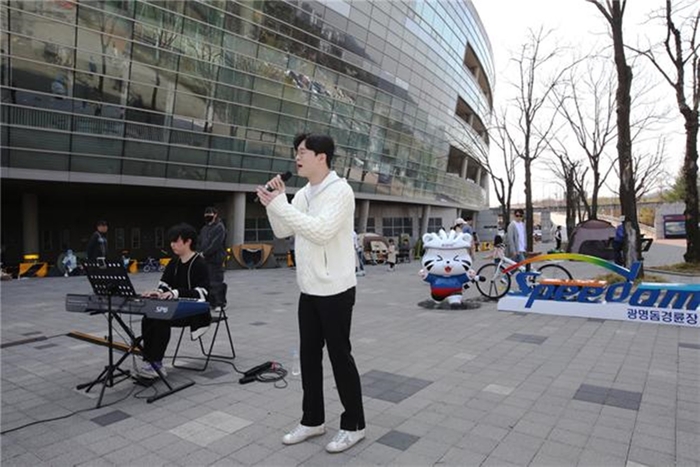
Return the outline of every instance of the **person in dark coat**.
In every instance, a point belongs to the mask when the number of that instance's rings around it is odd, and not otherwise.
[[[106,220],[99,220],[96,224],[96,230],[89,239],[86,251],[87,260],[93,261],[99,258],[105,258],[107,255],[107,238],[108,224]]]
[[[198,246],[197,250],[201,253],[205,260],[209,271],[209,302],[214,312],[219,312],[226,307],[226,285],[224,282],[224,261],[226,256],[225,245],[225,241],[227,233],[226,228],[219,218],[218,211],[215,207],[206,207],[204,215],[205,223],[200,232]]]

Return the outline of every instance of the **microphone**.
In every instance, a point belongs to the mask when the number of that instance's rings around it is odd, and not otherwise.
[[[292,176],[292,173],[289,171],[284,172],[286,173],[281,174],[281,180],[284,182],[288,181]],[[267,184],[263,187],[269,192],[275,191],[273,190],[275,189]],[[259,202],[259,198],[256,196],[254,200],[254,202]]]
[[[243,377],[239,379],[239,384],[247,384],[257,380],[259,375],[269,370],[274,370],[277,365],[275,362],[269,361],[252,368],[245,372]]]
[[[247,376],[252,376],[264,371],[266,371],[273,368],[275,364],[274,362],[270,361],[264,363],[254,367],[245,372],[244,371],[244,376],[249,377]]]

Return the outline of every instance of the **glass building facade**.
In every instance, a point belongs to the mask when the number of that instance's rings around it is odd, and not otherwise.
[[[492,104],[493,64],[489,40],[471,1],[346,1],[114,0],[88,1],[66,0],[1,0],[2,82],[1,160],[3,184],[19,191],[40,185],[81,183],[83,196],[96,184],[157,189],[178,188],[185,198],[188,191],[250,193],[273,174],[295,169],[291,145],[294,134],[303,131],[331,134],[338,147],[333,169],[350,181],[358,198],[389,207],[396,203],[471,211],[487,208],[488,183],[479,163],[488,153],[487,125]],[[245,232],[256,231],[259,218],[245,213]],[[24,222],[3,214],[3,224]],[[293,177],[290,186],[301,186],[303,181]],[[41,220],[42,201],[35,208]]]

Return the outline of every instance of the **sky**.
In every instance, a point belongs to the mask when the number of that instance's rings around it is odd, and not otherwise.
[[[607,23],[595,6],[583,0],[472,0],[486,29],[493,48],[496,77],[494,100],[494,108],[500,108],[512,98],[513,87],[508,82],[508,77],[513,78],[513,70],[508,70],[512,55],[517,52],[527,36],[528,28],[536,30],[543,25],[545,30],[552,29],[558,43],[580,45],[581,51],[596,50],[613,42],[609,39]],[[641,59],[636,61],[635,78],[643,76],[653,83],[658,82],[654,89],[663,105],[667,105],[673,120],[658,129],[668,135],[667,147],[669,172],[675,176],[683,161],[683,127],[670,86],[666,83],[661,83],[660,75],[651,69],[650,65]],[[664,5],[663,0],[628,0],[624,21],[624,36],[626,44],[642,46],[664,32],[648,20],[648,14]],[[533,176],[533,199],[562,197],[562,188],[551,182],[552,174],[538,159]],[[525,203],[524,178],[519,176],[514,187],[513,203]],[[498,203],[492,186],[490,198],[492,207]],[[491,157],[496,157],[498,147],[491,143]],[[604,189],[603,195],[613,195],[610,191]],[[629,63],[631,51],[626,55]],[[614,151],[614,145],[609,147]],[[523,171],[521,164],[519,172]]]

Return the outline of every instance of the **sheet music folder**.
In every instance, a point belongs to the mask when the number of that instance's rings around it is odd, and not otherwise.
[[[86,271],[88,279],[96,295],[123,297],[135,297],[137,294],[125,268],[121,261],[113,260],[113,261],[99,259],[95,261],[88,261],[83,264]]]

